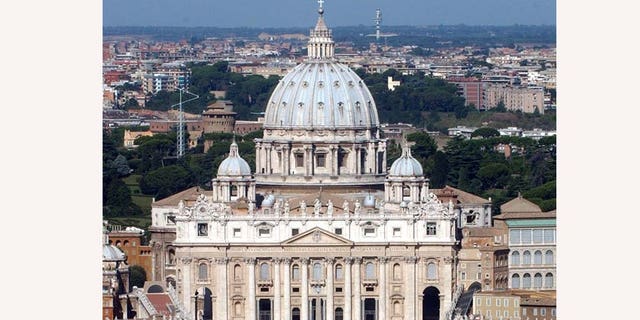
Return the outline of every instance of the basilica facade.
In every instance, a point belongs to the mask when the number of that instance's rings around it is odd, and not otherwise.
[[[180,301],[176,306],[178,315],[191,319],[273,320],[286,319],[307,320],[444,319],[451,310],[456,291],[456,228],[460,215],[451,201],[443,201],[431,190],[419,162],[412,157],[409,146],[405,142],[401,156],[388,168],[386,154],[386,140],[381,135],[375,101],[364,83],[357,74],[334,59],[334,42],[324,20],[324,9],[320,7],[316,27],[310,31],[307,60],[296,67],[280,81],[268,102],[265,113],[264,136],[256,141],[256,167],[253,171],[239,153],[235,141],[230,148],[228,158],[221,163],[209,191],[195,187],[154,203],[152,210],[153,281],[164,281],[173,288]]]

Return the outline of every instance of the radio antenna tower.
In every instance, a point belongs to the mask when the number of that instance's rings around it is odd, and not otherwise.
[[[181,158],[184,154],[185,150],[185,135],[184,131],[185,123],[183,108],[183,104],[194,100],[199,98],[199,95],[194,94],[180,87],[179,92],[180,96],[179,97],[179,103],[171,106],[171,109],[177,105],[179,106],[178,124],[177,135],[177,158]],[[183,91],[188,94],[193,95],[194,97],[185,101],[182,101],[182,93]]]
[[[382,22],[382,18],[381,9],[377,8],[379,9],[376,9],[376,17],[374,20],[376,24],[376,41],[379,41],[380,37],[380,23]]]
[[[368,34],[367,36],[376,38],[376,42],[379,42],[380,38],[385,38],[385,44],[386,42],[386,38],[389,37],[397,36],[397,34],[391,33],[382,33],[381,31],[382,13],[380,8],[376,9],[376,15],[374,19],[372,20],[375,22],[376,26],[376,30],[375,34]]]

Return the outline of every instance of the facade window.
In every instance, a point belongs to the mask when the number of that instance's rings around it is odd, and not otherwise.
[[[291,235],[293,236],[299,234],[299,229],[297,228],[292,228],[291,231]]]
[[[375,279],[375,268],[373,263],[369,262],[365,265],[365,279],[372,280],[370,279]]]
[[[512,274],[512,286],[510,286],[514,289],[516,289],[520,288],[520,276],[518,274],[514,274],[513,276]]]
[[[553,308],[551,310],[551,314],[554,318],[556,315],[556,310],[557,309]]]
[[[292,280],[297,281],[301,280],[300,279],[300,268],[298,264],[292,266]]]
[[[476,274],[476,280],[481,280],[482,274],[483,273],[479,272]]]
[[[496,306],[501,306],[501,302],[500,298],[496,298]]]
[[[233,236],[237,238],[237,237],[241,237],[241,229],[239,228],[234,228],[233,231]]]
[[[475,302],[477,306],[481,306],[481,303],[482,299],[480,298],[476,298],[476,301]]]
[[[545,276],[545,288],[553,288],[554,284],[554,277],[552,273],[547,273]]]
[[[436,223],[434,222],[427,222],[426,227],[426,234],[429,235],[436,235]]]
[[[371,227],[366,227],[368,228],[364,228],[364,236],[369,237],[374,237],[375,235],[376,229]]]
[[[342,235],[342,228],[335,228],[334,231],[334,233],[338,235]]]
[[[461,278],[461,280],[466,280],[466,272],[461,272],[460,276]]]
[[[234,267],[234,279],[236,280],[240,280],[241,278],[242,273],[241,270],[241,266],[238,264],[237,263]]]
[[[520,316],[518,315],[519,313],[517,309],[513,311],[514,315],[515,318],[516,316],[516,318]]]
[[[519,244],[520,242],[520,230],[516,229],[512,230],[510,230],[509,235],[509,243],[512,244]]]
[[[401,229],[399,228],[395,228],[394,226],[393,231],[393,237],[400,237],[401,235]]]
[[[396,263],[396,264],[393,265],[393,279],[396,280],[401,280],[401,269],[400,265]]]
[[[532,243],[531,234],[531,229],[522,229],[521,232],[521,243],[524,244],[530,244]]]
[[[304,155],[301,153],[296,153],[295,156],[295,163],[296,167],[304,167]]]
[[[335,266],[335,276],[336,280],[343,280],[344,276],[344,273],[343,266],[339,264]]]
[[[542,252],[540,250],[536,250],[534,254],[534,264],[539,265],[543,264],[542,263]]]
[[[546,308],[541,308],[540,310],[540,314],[541,316],[545,316],[546,314]]]
[[[550,265],[554,264],[554,255],[553,251],[549,250],[545,252],[545,264]]]
[[[534,277],[534,288],[536,288],[537,289],[542,287],[542,275],[540,273],[536,273]]]
[[[430,262],[432,263],[428,263],[427,268],[427,279],[428,279],[432,280],[437,279],[437,268],[435,264],[435,263]]]
[[[343,309],[339,307],[335,309],[335,314],[334,319],[337,320],[343,320]]]
[[[551,244],[555,243],[555,230],[553,229],[544,229],[544,243],[547,244]]]
[[[534,229],[533,232],[533,243],[534,243],[538,244],[543,242],[543,230],[541,229]]]
[[[518,251],[514,251],[511,256],[511,264],[514,265],[519,265],[520,263],[520,253]]]
[[[507,318],[509,317],[509,313],[508,310],[504,310],[504,317]]]
[[[324,154],[318,154],[316,157],[317,167],[325,167],[326,165],[326,155]]]
[[[270,278],[270,274],[269,265],[266,263],[262,263],[260,266],[260,280],[267,280]]]
[[[208,269],[206,264],[205,263],[201,263],[198,267],[198,280],[201,281],[206,281],[208,278]]]
[[[320,263],[317,262],[313,264],[313,280],[321,280],[322,278],[322,267]]]
[[[533,316],[537,316],[538,312],[537,311],[538,309],[537,308],[533,308],[532,311]]]
[[[258,236],[261,237],[270,237],[271,235],[271,230],[270,228],[266,226],[263,226],[258,228]]]
[[[486,306],[491,306],[491,298],[487,297],[486,300]]]
[[[523,289],[527,289],[531,288],[531,277],[529,273],[525,273],[523,276]]]
[[[530,265],[531,263],[531,253],[528,251],[524,251],[523,256],[523,264],[526,265]]]
[[[503,302],[503,305],[506,307],[510,306],[509,305],[509,300],[505,298]]]
[[[197,227],[198,235],[199,236],[207,236],[208,234],[208,224],[206,223],[198,223]]]

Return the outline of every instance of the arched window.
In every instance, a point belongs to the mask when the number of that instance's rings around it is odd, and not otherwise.
[[[300,279],[300,269],[299,265],[296,264],[292,266],[292,280],[297,281],[301,280]]]
[[[529,273],[525,273],[523,276],[523,288],[526,289],[531,288],[531,277]]]
[[[534,288],[536,288],[537,289],[542,287],[542,275],[540,273],[536,273],[534,277]]]
[[[375,279],[375,273],[374,264],[370,262],[368,262],[365,266],[365,279]]]
[[[168,264],[173,265],[175,264],[175,249],[171,248],[168,250],[167,257]]]
[[[238,264],[237,263],[234,267],[233,271],[234,273],[234,280],[240,280],[242,277],[241,266]]]
[[[240,316],[243,315],[243,311],[242,303],[238,301],[239,302],[235,302],[234,307],[235,314],[236,316]]]
[[[428,279],[432,280],[437,279],[437,268],[435,264],[431,262],[432,263],[428,263],[427,268],[427,279]]]
[[[554,277],[552,273],[547,273],[545,276],[545,288],[553,288],[554,284]]]
[[[542,264],[542,252],[540,250],[536,250],[534,254],[534,264],[538,265]]]
[[[334,319],[337,320],[343,320],[343,309],[339,307],[335,309],[335,314]]]
[[[545,252],[545,264],[550,265],[554,264],[554,255],[553,251],[549,250]]]
[[[393,304],[393,313],[396,315],[401,315],[402,313],[401,303],[399,301],[395,301]]]
[[[514,251],[511,256],[511,264],[514,265],[519,265],[520,263],[520,253],[518,251]]]
[[[344,276],[343,266],[339,264],[335,266],[335,279],[338,280],[343,280]]]
[[[393,279],[396,280],[401,280],[402,276],[401,272],[401,268],[399,264],[398,265],[397,263],[393,265]]]
[[[260,280],[267,280],[270,278],[270,274],[269,265],[266,263],[262,263],[260,266]]]
[[[313,280],[321,280],[322,278],[322,267],[320,263],[317,262],[313,264]]]
[[[198,279],[202,281],[206,281],[208,277],[208,269],[206,264],[205,263],[201,263],[200,265],[199,263],[198,274]]]
[[[528,251],[524,251],[523,256],[523,264],[526,265],[530,265],[531,263],[531,253]]]

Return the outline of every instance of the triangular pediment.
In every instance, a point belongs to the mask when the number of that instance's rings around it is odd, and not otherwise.
[[[288,239],[282,242],[282,245],[290,245],[294,246],[299,245],[307,245],[305,246],[313,245],[332,246],[353,245],[353,241],[351,241],[345,238],[325,230],[318,227],[313,228]]]

